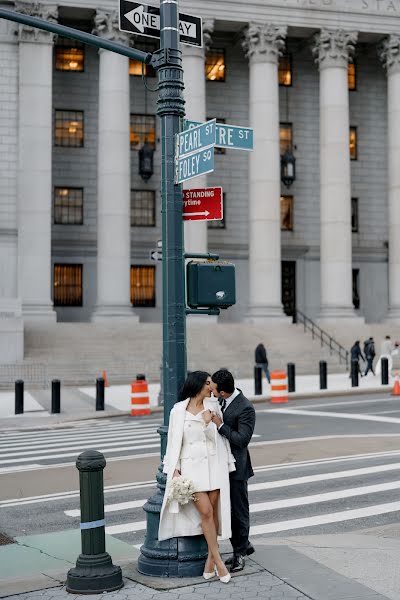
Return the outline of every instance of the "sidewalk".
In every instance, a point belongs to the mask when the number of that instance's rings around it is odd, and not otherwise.
[[[14,391],[0,392],[0,427],[5,428],[17,427],[54,425],[70,421],[127,415],[130,411],[130,403],[131,385],[112,385],[105,389],[105,411],[95,411],[95,387],[61,387],[61,415],[51,415],[51,390],[30,390],[25,392],[25,402],[24,415],[14,415]],[[360,378],[358,388],[352,388],[348,374],[328,374],[328,390],[319,390],[319,375],[301,375],[296,377],[296,391],[289,394],[289,399],[305,399],[320,398],[326,396],[340,396],[352,394],[379,393],[389,393],[393,387],[393,379],[390,378],[388,386],[381,386],[380,377],[369,374],[367,377]],[[254,402],[270,402],[270,386],[263,376],[263,395],[254,397],[254,381],[250,379],[242,379],[236,380],[236,385]],[[163,408],[158,406],[160,383],[149,383],[150,406],[153,412],[161,412]]]

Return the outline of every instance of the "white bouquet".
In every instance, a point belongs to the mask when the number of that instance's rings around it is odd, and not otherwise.
[[[168,501],[170,503],[176,500],[179,505],[184,505],[188,504],[191,500],[195,502],[197,499],[194,494],[195,493],[194,484],[192,480],[180,476],[171,480],[169,488],[169,492]]]

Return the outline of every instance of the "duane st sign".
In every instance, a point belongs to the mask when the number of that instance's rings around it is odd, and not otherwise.
[[[158,7],[136,2],[129,0],[120,0],[119,9],[119,26],[120,30],[149,37],[160,38],[160,8]],[[202,22],[201,17],[179,13],[179,22],[180,42],[191,45],[202,47]]]

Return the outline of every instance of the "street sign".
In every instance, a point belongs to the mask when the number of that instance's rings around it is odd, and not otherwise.
[[[224,148],[237,149],[250,151],[253,150],[253,129],[249,128],[225,124],[220,123],[216,123],[216,142],[214,146]],[[196,128],[200,122],[186,120],[184,125],[186,129]]]
[[[119,5],[119,30],[131,33],[138,34],[149,37],[160,38],[160,8],[129,0],[120,0]],[[190,45],[202,47],[202,21],[201,17],[179,13],[179,20],[180,42]]]
[[[150,259],[154,261],[161,261],[162,259],[162,252],[158,250],[154,250],[150,252]]]
[[[178,184],[193,178],[214,171],[214,147],[212,146],[207,149],[198,151],[192,154],[181,157],[176,160],[176,168],[175,183]]]
[[[218,220],[223,220],[223,191],[221,187],[215,187],[213,188],[191,189],[183,190],[183,220],[195,220],[199,221]]]
[[[205,123],[201,123],[176,135],[176,158],[202,150],[214,145],[216,141],[216,118]]]

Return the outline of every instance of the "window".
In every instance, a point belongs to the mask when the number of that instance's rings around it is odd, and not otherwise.
[[[207,221],[208,230],[209,229],[226,229],[226,195],[227,194],[223,193],[223,219],[221,220],[213,220]]]
[[[357,160],[357,141],[358,143],[357,136],[357,127],[351,126],[350,129],[349,141],[350,155],[350,159],[353,160]]]
[[[55,115],[55,146],[72,147],[83,147],[84,137],[83,111],[60,110],[56,110]]]
[[[82,306],[83,298],[82,280],[83,270],[83,264],[54,264],[54,296],[53,300],[55,306]]]
[[[357,88],[357,75],[356,66],[354,62],[348,64],[348,89],[351,91],[355,91]]]
[[[226,154],[226,148],[215,147],[214,149],[214,153],[217,154],[221,155]],[[226,119],[222,118],[216,118],[216,122],[219,123],[224,124],[226,123]],[[207,121],[214,119],[216,117],[207,117]],[[217,138],[217,144],[218,142],[218,136]]]
[[[353,233],[357,233],[359,229],[358,210],[358,198],[351,198],[351,223],[352,231]]]
[[[288,150],[292,151],[292,123],[280,123],[280,154],[281,156]]]
[[[278,75],[279,81],[279,85],[282,86],[288,87],[292,85],[292,57],[288,54],[284,54],[279,58]]]
[[[219,49],[213,48],[206,51],[205,70],[206,80],[211,81],[225,81],[225,49]]]
[[[147,190],[131,190],[131,226],[140,226],[155,227],[155,191]]]
[[[67,71],[84,72],[84,57],[85,59],[84,47],[79,44],[72,46],[70,41],[69,44],[65,43],[64,45],[57,45],[55,49],[55,67],[57,71]]]
[[[352,299],[353,305],[355,309],[359,309],[360,307],[359,283],[359,269],[352,269]]]
[[[54,223],[57,224],[67,225],[71,224],[75,225],[79,225],[83,224],[83,188],[55,187],[54,192]]]
[[[131,302],[133,306],[142,307],[155,307],[155,266],[140,266],[132,265],[130,274],[131,292]]]
[[[143,66],[144,75],[150,77],[156,77],[156,73],[154,69],[151,65],[147,65],[135,59],[129,59],[129,75],[134,76],[142,76],[142,64]],[[145,52],[153,53],[157,48],[156,44],[148,43],[135,43],[135,48],[141,50]]]
[[[280,199],[281,230],[283,231],[293,231],[293,196],[281,196]]]
[[[156,124],[156,120],[154,115],[131,114],[130,117],[130,137],[131,149],[140,150],[140,149],[146,141],[155,150]]]

